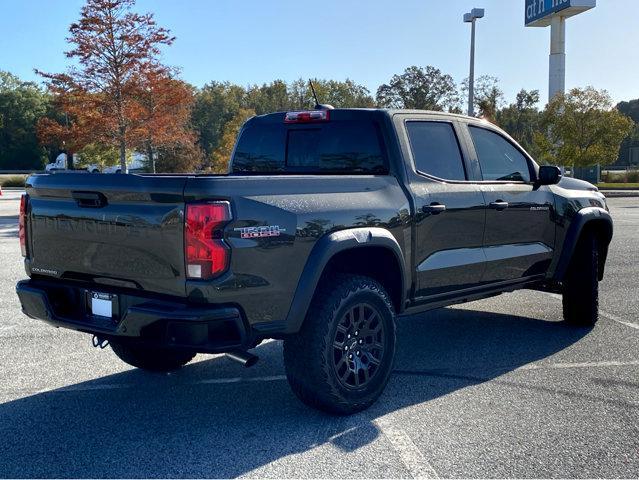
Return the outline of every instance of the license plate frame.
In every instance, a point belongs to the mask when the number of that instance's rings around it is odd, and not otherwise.
[[[96,317],[113,320],[117,315],[117,295],[109,293],[93,291],[89,291],[87,294],[87,302],[90,314]]]

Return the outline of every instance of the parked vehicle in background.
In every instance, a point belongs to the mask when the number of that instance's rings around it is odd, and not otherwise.
[[[48,173],[53,173],[57,171],[64,171],[70,168],[67,161],[67,153],[61,153],[57,156],[55,161],[50,163],[45,166],[45,171]],[[90,173],[100,173],[100,169],[98,165],[90,164],[83,168],[82,170],[86,170]],[[75,165],[78,159],[74,154],[74,163]]]
[[[115,165],[103,168],[103,173],[118,173],[116,174],[125,173],[138,173],[142,172],[146,169],[147,163],[146,159],[147,157],[146,155],[134,152],[132,156],[132,160],[127,166],[127,172],[122,172],[122,169],[119,163]]]
[[[49,172],[53,172],[57,170],[67,170],[67,153],[61,153],[57,156],[55,161],[50,163],[45,166],[45,171],[49,173]]]
[[[612,234],[612,221],[603,195],[590,183],[562,177],[557,167],[540,166],[504,131],[479,119],[434,112],[403,110],[319,110],[262,115],[248,120],[239,134],[229,175],[34,175],[28,178],[21,205],[19,237],[29,280],[18,282],[17,291],[24,313],[55,325],[93,334],[96,345],[108,342],[121,360],[143,369],[165,371],[182,367],[198,353],[225,353],[250,366],[257,359],[247,351],[268,338],[282,339],[286,374],[293,391],[305,404],[334,413],[352,413],[370,406],[382,392],[393,369],[397,317],[526,288],[562,293],[564,321],[577,327],[592,326],[598,319],[598,291]]]

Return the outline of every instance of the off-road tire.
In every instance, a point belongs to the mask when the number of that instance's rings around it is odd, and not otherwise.
[[[568,268],[563,284],[563,316],[565,321],[573,326],[590,327],[595,325],[598,319],[598,284],[599,266],[597,238],[593,232],[585,232],[580,238]]]
[[[392,370],[396,338],[395,315],[392,303],[388,294],[379,282],[364,276],[334,275],[322,281],[315,294],[305,320],[299,333],[284,340],[283,350],[286,375],[292,390],[303,403],[314,408],[333,414],[347,415],[366,409],[377,400],[385,388]],[[383,325],[383,353],[374,373],[369,378],[363,387],[348,388],[339,377],[333,356],[338,354],[334,346],[338,327],[350,310],[360,305],[374,309]]]
[[[185,365],[195,357],[195,353],[190,351],[148,346],[125,342],[109,341],[110,345],[115,354],[124,362],[135,367],[145,370],[159,372],[166,372],[176,370]]]

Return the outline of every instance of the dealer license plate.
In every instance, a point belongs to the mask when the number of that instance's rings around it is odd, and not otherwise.
[[[107,293],[91,292],[91,311],[93,315],[109,318],[113,318],[113,302],[112,295]]]

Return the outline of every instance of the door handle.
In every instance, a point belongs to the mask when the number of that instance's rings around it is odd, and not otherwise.
[[[436,215],[441,213],[445,211],[446,210],[446,206],[442,204],[436,203],[438,202],[434,202],[429,205],[424,205],[422,208],[422,212],[428,214]]]
[[[509,205],[509,203],[501,200],[497,200],[497,201],[492,202],[489,204],[490,208],[495,209],[499,211],[506,209]]]
[[[104,207],[107,203],[107,199],[102,193],[98,192],[94,192],[72,191],[72,197],[77,203],[79,207],[90,208],[99,208]]]

